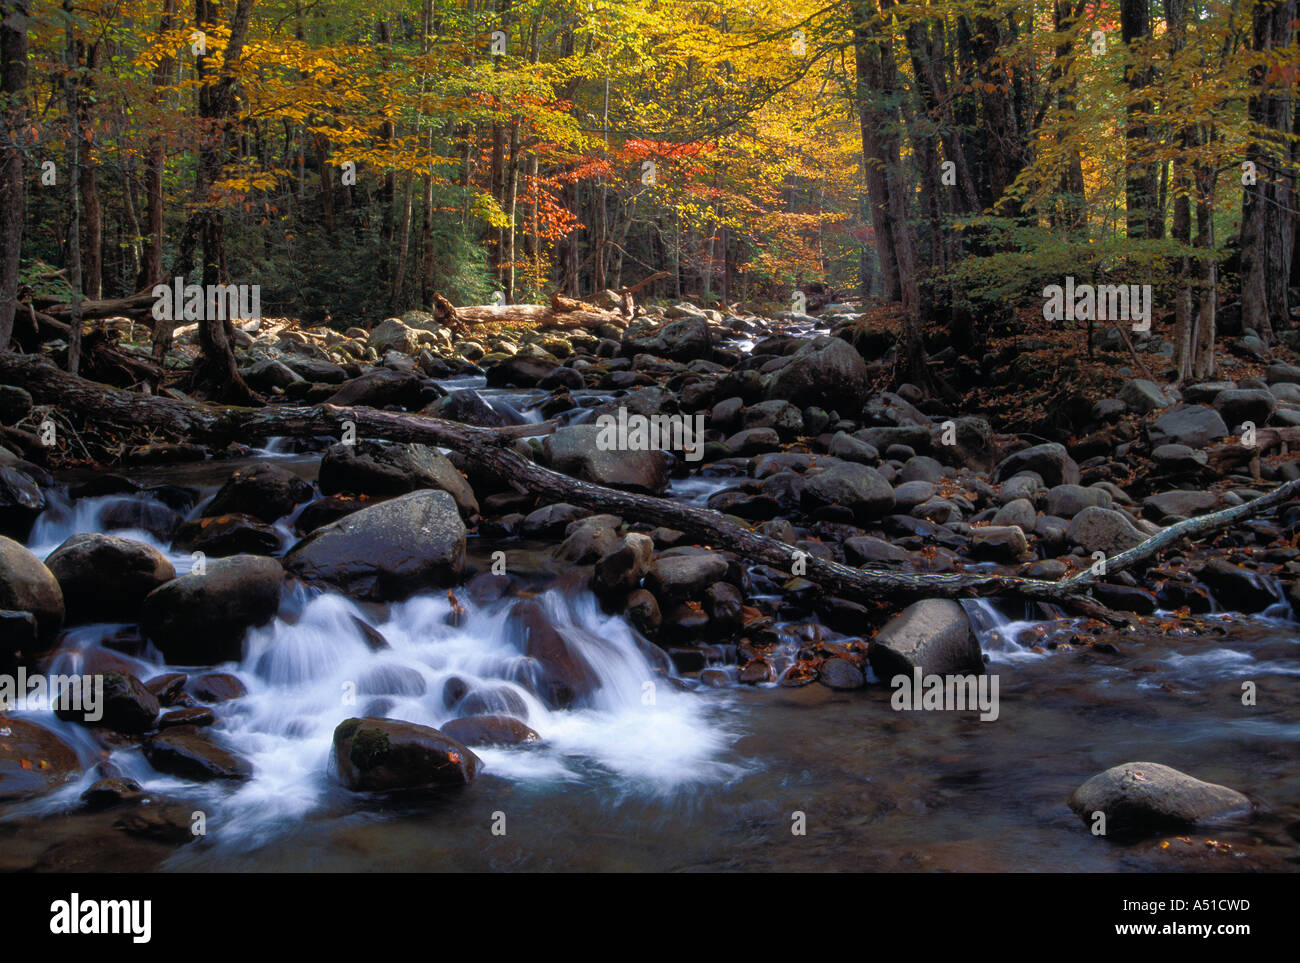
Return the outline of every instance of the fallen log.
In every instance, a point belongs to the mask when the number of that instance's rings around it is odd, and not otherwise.
[[[582,308],[560,309],[552,305],[536,305],[530,304],[453,306],[439,295],[434,302],[434,316],[441,323],[450,327],[462,329],[469,325],[490,323],[527,324],[543,327],[595,329],[607,323],[623,329],[629,320],[620,313],[595,309],[588,305]]]
[[[124,298],[89,300],[82,301],[80,305],[82,320],[86,321],[118,316],[134,317],[142,319],[149,316],[157,299],[151,292],[142,291]],[[70,322],[72,315],[72,305],[67,303],[55,303],[44,307],[43,311],[47,315],[65,323]]]
[[[102,386],[63,372],[38,357],[0,354],[0,381],[24,386],[39,403],[51,404],[103,427],[142,427],[179,439],[220,444],[271,436],[336,435],[351,421],[358,436],[402,442],[418,442],[452,449],[520,491],[683,532],[702,543],[787,572],[802,561],[805,577],[832,593],[848,599],[906,601],[929,597],[972,598],[1006,595],[1050,604],[1115,625],[1131,621],[1087,595],[1098,576],[1091,570],[1056,582],[1010,575],[955,573],[926,574],[853,567],[809,555],[729,520],[716,511],[677,504],[666,499],[610,489],[549,470],[520,455],[510,444],[521,432],[474,427],[423,415],[327,405],[244,408],[141,395]],[[1187,536],[1210,534],[1300,494],[1300,479],[1244,505],[1175,525],[1104,562],[1104,574],[1116,574]]]

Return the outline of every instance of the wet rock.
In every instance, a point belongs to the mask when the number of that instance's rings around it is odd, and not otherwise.
[[[30,613],[36,621],[39,646],[47,646],[53,642],[64,621],[65,611],[64,599],[58,581],[45,565],[20,543],[0,535],[0,610]],[[0,639],[0,651],[8,653],[14,651],[12,639]]]
[[[1250,800],[1242,794],[1227,787],[1202,781],[1167,766],[1148,762],[1129,762],[1111,768],[1089,779],[1073,792],[1068,802],[1070,809],[1090,826],[1094,824],[1094,812],[1105,813],[1107,834],[1137,833],[1189,827],[1194,825],[1218,822],[1247,815],[1252,810]]]
[[[383,444],[363,439],[353,445],[336,444],[330,447],[322,457],[318,482],[323,494],[330,495],[346,492],[378,496],[399,495],[422,489],[436,489],[449,492],[465,516],[478,514],[479,506],[471,486],[447,458],[437,450],[421,444]]]
[[[1157,608],[1157,597],[1150,592],[1138,587],[1103,582],[1093,585],[1093,595],[1104,605],[1113,609],[1145,615],[1153,614]]]
[[[1201,405],[1185,405],[1169,411],[1147,427],[1148,440],[1153,448],[1169,444],[1180,444],[1195,448],[1201,448],[1229,434],[1223,419],[1215,409]]]
[[[176,575],[173,565],[161,552],[147,544],[109,535],[95,534],[78,534],[70,537],[48,556],[45,565],[58,581],[63,596],[68,624],[91,622],[136,622],[144,599],[149,593]]]
[[[1045,485],[1052,487],[1063,484],[1079,484],[1079,468],[1062,444],[1046,443],[1027,448],[1012,454],[997,464],[992,481],[1000,482],[1024,471],[1032,471],[1040,477]]]
[[[891,512],[896,504],[892,487],[876,469],[864,465],[841,462],[829,468],[814,472],[810,471],[804,478],[801,499],[809,509],[824,505],[840,505],[851,509],[858,518],[878,518]]]
[[[548,703],[562,707],[590,696],[599,686],[599,678],[594,669],[578,649],[555,626],[540,603],[533,599],[525,599],[515,603],[510,612],[510,619],[519,634],[525,654],[541,663],[548,676],[544,694]]]
[[[517,387],[528,388],[537,387],[542,380],[559,366],[559,362],[552,358],[527,357],[517,355],[500,361],[487,371],[487,387]]]
[[[656,597],[647,589],[636,589],[629,594],[625,610],[626,617],[636,629],[644,634],[652,636],[657,635],[662,623],[662,614]]]
[[[139,783],[131,778],[104,778],[95,783],[82,793],[80,798],[91,811],[105,810],[127,803],[135,802],[142,798],[145,793]]]
[[[511,423],[507,417],[495,409],[475,391],[467,389],[448,392],[446,397],[440,399],[427,408],[424,413],[437,417],[481,427],[502,427]]]
[[[200,782],[219,780],[226,781],[245,781],[252,777],[254,770],[248,761],[218,745],[198,728],[189,726],[180,726],[163,731],[146,741],[143,748],[144,754],[154,769],[162,773]]]
[[[622,519],[612,515],[598,515],[585,518],[571,523],[566,529],[567,534],[563,542],[554,550],[553,555],[557,560],[580,565],[593,564],[616,550],[620,544],[618,530]]]
[[[1216,396],[1213,403],[1215,409],[1229,427],[1239,426],[1249,421],[1258,427],[1264,425],[1277,407],[1277,400],[1272,393],[1265,389],[1231,389],[1223,391]]]
[[[163,714],[157,721],[157,728],[161,730],[181,726],[205,727],[214,725],[216,721],[216,714],[211,708],[203,706],[197,706],[173,709]]]
[[[543,449],[549,466],[554,470],[601,485],[656,495],[662,494],[668,486],[667,463],[662,451],[602,449],[600,442],[603,430],[594,423],[561,428],[543,440]]]
[[[699,597],[709,585],[725,577],[728,567],[727,559],[718,553],[707,553],[661,557],[653,562],[646,577],[646,586],[660,599],[684,600]]]
[[[712,584],[705,592],[704,605],[705,611],[711,621],[721,626],[738,626],[742,620],[743,599],[739,590],[729,583],[720,581]]]
[[[1196,573],[1197,578],[1210,588],[1222,609],[1250,613],[1261,612],[1269,606],[1281,600],[1261,575],[1221,558],[1211,560]]]
[[[858,412],[870,394],[869,373],[865,362],[857,350],[840,338],[816,337],[800,346],[783,366],[766,377],[763,390],[767,399],[782,399],[799,406],[821,405],[844,412]]]
[[[214,664],[240,658],[244,633],[248,627],[269,622],[278,610],[283,571],[276,559],[238,554],[231,558],[208,561],[204,572],[181,576],[157,588],[146,597],[141,609],[141,621],[146,633],[171,664],[190,665]]]
[[[390,368],[380,368],[348,381],[337,391],[324,400],[330,404],[342,407],[364,406],[382,409],[392,405],[408,410],[418,410],[423,407],[425,400],[425,381],[415,370],[398,370]]]
[[[982,671],[982,652],[965,612],[957,602],[944,599],[929,599],[914,603],[884,626],[873,641],[869,651],[870,664],[878,677],[887,682],[898,674],[910,674],[919,666],[924,674],[947,675]]]
[[[461,699],[456,707],[461,716],[465,718],[483,716],[504,715],[526,720],[529,716],[527,705],[522,696],[512,687],[504,685],[481,686],[470,692]]]
[[[519,719],[508,716],[481,715],[468,718],[455,719],[442,725],[442,731],[444,735],[466,746],[494,745],[509,746],[541,742],[541,736],[533,729]]]
[[[649,569],[654,551],[653,539],[643,534],[629,533],[623,537],[617,547],[597,561],[594,574],[594,585],[598,592],[609,595],[622,591],[631,591],[636,588]]]
[[[521,530],[524,535],[535,538],[552,538],[567,532],[571,525],[590,516],[590,510],[562,502],[543,506],[526,515],[521,525]]]
[[[241,698],[247,695],[247,689],[239,678],[229,673],[214,672],[201,675],[189,682],[186,688],[196,698],[205,703],[216,704]]]
[[[263,463],[235,471],[204,509],[204,515],[243,514],[271,523],[288,514],[299,504],[309,499],[313,493],[310,485],[296,475],[278,466]]]
[[[376,503],[380,499],[373,499],[369,496],[333,495],[321,498],[306,506],[295,519],[294,528],[301,535],[307,535],[321,527]]]
[[[740,670],[738,678],[742,684],[756,685],[769,683],[775,680],[775,672],[770,663],[763,659],[753,659],[744,665]]]
[[[210,557],[219,558],[243,554],[254,555],[273,555],[281,549],[281,534],[272,526],[248,515],[226,514],[187,521],[178,528],[173,545],[173,550],[188,552],[198,551]]]
[[[171,672],[152,677],[145,681],[145,686],[158,700],[161,706],[168,706],[174,704],[176,698],[183,690],[188,680],[187,674],[182,672]]]
[[[1089,506],[1075,516],[1067,528],[1066,537],[1071,544],[1081,547],[1090,554],[1097,551],[1105,552],[1109,556],[1135,546],[1146,538],[1125,515],[1117,510]]]
[[[446,788],[469,785],[477,775],[481,762],[466,746],[436,729],[403,721],[371,718],[351,718],[336,727],[333,738],[333,757],[340,781],[351,791],[382,792]]]
[[[819,668],[817,681],[833,689],[840,690],[852,690],[864,687],[866,682],[863,672],[851,662],[838,658],[831,658],[825,660]]]
[[[381,601],[403,599],[420,590],[455,583],[464,565],[466,531],[453,496],[443,491],[427,490],[413,492],[361,510],[320,528],[294,547],[285,558],[285,567],[306,580],[327,583],[350,595]]]
[[[103,674],[103,699],[99,706],[100,718],[93,720],[88,718],[84,709],[59,708],[55,714],[60,718],[95,727],[105,728],[128,734],[140,734],[152,730],[160,709],[158,699],[139,679],[127,672],[109,672]]]
[[[77,754],[62,738],[39,724],[25,720],[0,716],[0,802],[41,794],[80,774],[81,768]]]
[[[148,533],[161,541],[170,541],[183,520],[179,512],[154,498],[138,497],[112,501],[104,505],[100,512],[100,523],[106,531],[125,530],[140,530]]]
[[[36,519],[46,507],[44,495],[37,484],[29,475],[15,467],[0,464],[0,536],[22,541],[27,538]]]

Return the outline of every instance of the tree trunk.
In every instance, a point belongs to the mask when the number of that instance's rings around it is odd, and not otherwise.
[[[4,142],[0,149],[0,354],[7,349],[13,333],[19,293],[20,261],[24,214],[24,154],[27,141],[27,34],[30,0],[5,0],[0,6],[0,88],[4,103]]]

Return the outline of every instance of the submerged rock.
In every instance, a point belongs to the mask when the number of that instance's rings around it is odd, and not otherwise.
[[[77,754],[62,738],[44,727],[26,720],[0,717],[0,802],[40,794],[56,787],[82,771]]]
[[[179,726],[165,730],[146,741],[143,751],[152,766],[160,772],[199,782],[218,780],[229,781],[245,781],[252,777],[254,770],[248,761],[218,745],[199,729],[192,726]]]
[[[1167,766],[1148,762],[1129,762],[1111,768],[1092,777],[1074,791],[1068,802],[1069,807],[1087,824],[1093,825],[1096,811],[1105,813],[1107,834],[1167,830],[1220,821],[1248,815],[1252,808],[1250,800],[1241,793],[1221,785],[1205,782]]]

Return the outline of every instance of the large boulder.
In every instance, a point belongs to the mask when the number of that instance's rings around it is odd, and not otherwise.
[[[339,724],[333,735],[333,758],[340,781],[350,790],[362,792],[385,792],[450,788],[468,785],[477,775],[482,761],[464,745],[434,728],[403,721],[377,718],[351,718]]]
[[[1092,777],[1076,789],[1068,801],[1069,808],[1087,824],[1094,825],[1096,812],[1105,813],[1105,832],[1122,834],[1183,829],[1199,824],[1214,823],[1247,815],[1251,810],[1251,802],[1245,795],[1222,785],[1205,782],[1167,766],[1148,762],[1129,762],[1111,768]]]
[[[243,468],[234,472],[203,511],[205,515],[242,514],[257,518],[264,522],[271,523],[288,514],[299,504],[312,497],[312,486],[290,471],[272,464],[261,463],[248,468]]]
[[[661,600],[682,600],[699,597],[711,584],[724,578],[729,568],[726,557],[716,553],[706,552],[693,554],[661,557],[651,564],[646,580],[646,586]]]
[[[535,387],[546,377],[560,365],[555,358],[517,355],[502,360],[487,370],[487,387]]]
[[[1069,543],[1080,547],[1089,553],[1101,551],[1110,556],[1133,547],[1145,540],[1146,536],[1139,530],[1127,516],[1118,510],[1091,506],[1080,511],[1071,521],[1066,531],[1066,537]]]
[[[391,350],[406,354],[412,354],[418,349],[419,341],[417,332],[399,319],[390,318],[382,321],[371,331],[367,341],[367,346],[373,349],[381,356]]]
[[[869,373],[864,359],[851,345],[839,338],[822,336],[812,339],[797,350],[782,367],[768,375],[764,383],[764,394],[767,399],[783,399],[801,407],[816,405],[828,409],[835,408],[843,414],[858,412],[870,394]]]
[[[685,362],[709,357],[713,348],[714,338],[706,319],[701,316],[689,316],[673,322],[661,329],[652,341],[652,346],[646,350],[675,360]]]
[[[571,626],[567,635],[554,624],[541,604],[533,599],[525,599],[515,603],[510,613],[510,624],[527,656],[537,661],[543,669],[543,677],[539,683],[540,694],[550,705],[563,707],[590,696],[599,688],[600,680],[594,668],[569,636],[573,634]]]
[[[1147,435],[1152,449],[1169,444],[1179,444],[1194,448],[1201,448],[1216,440],[1228,436],[1228,428],[1223,418],[1215,409],[1202,405],[1185,405],[1168,411],[1148,426]]]
[[[374,600],[401,599],[422,590],[455,583],[464,565],[466,531],[453,497],[443,490],[421,490],[363,509],[315,530],[286,555],[285,567],[306,580],[327,583],[348,594]]]
[[[20,543],[0,535],[0,610],[31,613],[37,623],[38,645],[47,646],[53,642],[64,621],[65,603],[58,581],[46,566]],[[11,650],[12,640],[0,638],[0,651]]]
[[[1025,471],[1035,472],[1047,486],[1052,487],[1064,484],[1077,485],[1080,479],[1079,466],[1070,456],[1065,447],[1057,443],[1046,443],[1020,450],[1003,459],[996,467],[993,477],[995,483],[1001,482]]]
[[[88,718],[84,705],[84,694],[81,706],[74,708],[64,706],[56,709],[56,715],[64,719],[128,734],[141,734],[154,729],[161,706],[156,695],[132,674],[122,671],[112,671],[102,674],[103,689],[97,719]]]
[[[45,565],[58,581],[64,599],[67,622],[71,624],[90,622],[137,622],[143,600],[151,591],[176,577],[174,566],[161,552],[147,544],[109,535],[84,533],[71,536],[48,556]]]
[[[466,516],[478,514],[479,506],[472,488],[447,457],[437,450],[422,444],[382,444],[364,439],[354,445],[336,444],[327,449],[320,464],[318,483],[323,494],[330,495],[344,492],[377,496],[402,494],[421,489],[437,489],[450,493]]]
[[[983,671],[982,651],[966,614],[957,602],[945,599],[929,599],[913,603],[880,630],[869,649],[869,661],[877,676],[887,682],[899,674],[910,675],[918,667],[924,675],[964,674]]]
[[[243,636],[249,627],[264,624],[274,617],[279,605],[283,571],[279,562],[271,558],[238,554],[229,558],[208,561],[203,570],[179,577],[155,589],[145,598],[141,611],[141,623],[147,635],[163,653],[169,663],[183,665],[209,665],[237,659],[241,656]]]
[[[462,389],[451,392],[431,405],[423,412],[432,416],[476,426],[493,428],[506,426],[511,423],[506,416],[494,408],[475,391],[471,389]]]
[[[408,410],[417,410],[424,406],[426,389],[425,381],[415,370],[386,368],[380,368],[348,381],[325,401],[330,404],[342,407],[363,406],[377,408],[395,406]]]
[[[668,484],[667,462],[663,452],[656,450],[620,450],[616,448],[602,449],[600,442],[602,429],[594,423],[561,428],[544,439],[542,447],[551,469],[605,486],[658,495],[663,493]]]

